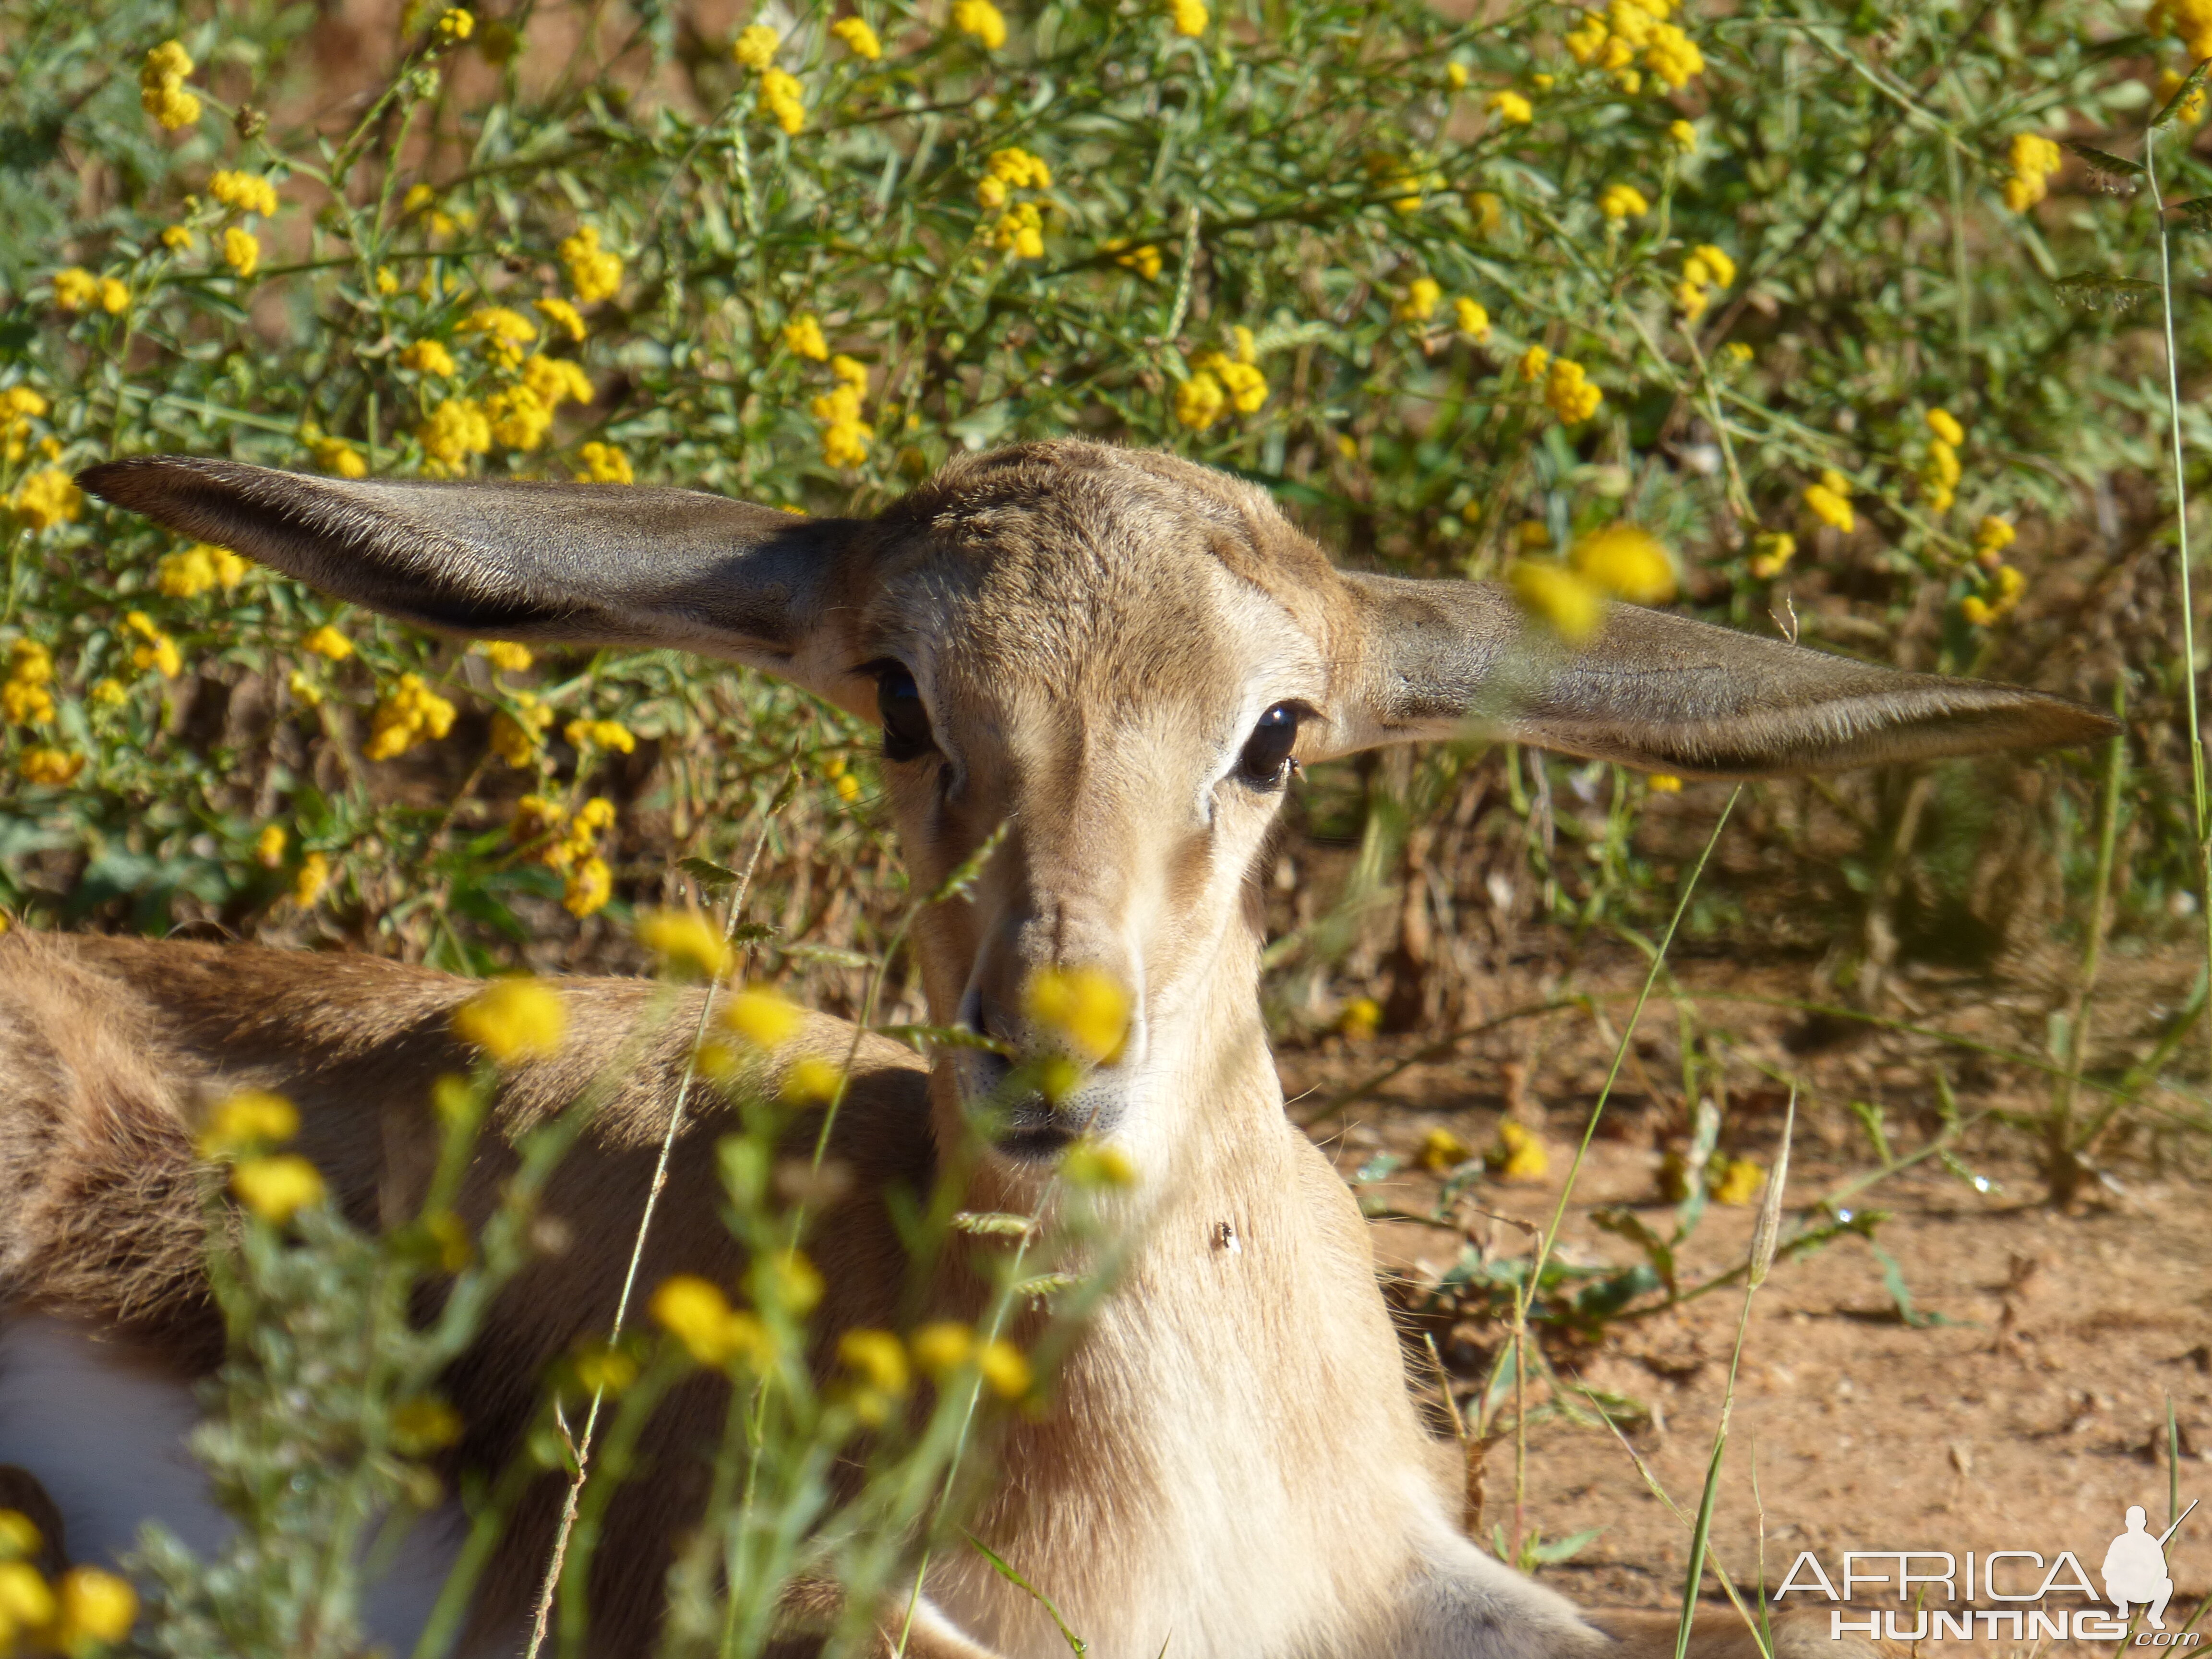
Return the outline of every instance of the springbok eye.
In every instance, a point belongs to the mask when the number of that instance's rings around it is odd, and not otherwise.
[[[1267,710],[1256,725],[1241,755],[1239,772],[1245,782],[1261,788],[1271,788],[1282,782],[1298,732],[1299,711],[1291,704],[1278,704]]]
[[[918,759],[935,748],[931,720],[911,672],[893,663],[878,671],[878,709],[884,730],[883,754],[887,761],[902,762]]]

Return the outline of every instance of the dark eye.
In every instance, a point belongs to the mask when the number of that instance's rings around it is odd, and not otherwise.
[[[931,722],[912,673],[902,666],[890,664],[878,672],[878,708],[884,731],[883,753],[887,761],[900,762],[915,760],[935,748]]]
[[[1261,718],[1243,751],[1239,766],[1240,775],[1249,783],[1259,787],[1272,787],[1282,781],[1298,731],[1298,711],[1290,704],[1279,704],[1269,708]]]

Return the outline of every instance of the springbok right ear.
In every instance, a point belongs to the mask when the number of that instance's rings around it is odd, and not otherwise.
[[[1496,584],[1345,574],[1360,625],[1363,682],[1328,751],[1477,732],[1654,771],[1711,778],[1786,775],[2013,749],[2069,745],[2112,736],[2119,726],[2100,712],[2024,688],[1897,671],[1628,605],[1614,605],[1593,638],[1570,648],[1528,625],[1512,596]]]
[[[466,636],[582,644],[672,647],[747,662],[830,696],[850,669],[821,627],[848,580],[853,522],[817,520],[701,493],[629,486],[488,481],[343,480],[275,471],[221,459],[167,456],[113,461],[88,469],[78,481],[86,490],[195,538],[232,549],[330,592],[395,618]]]

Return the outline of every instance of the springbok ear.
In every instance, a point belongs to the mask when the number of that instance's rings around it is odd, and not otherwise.
[[[1902,672],[1638,607],[1615,605],[1595,637],[1572,650],[1526,626],[1513,597],[1497,585],[1345,574],[1364,625],[1364,688],[1351,698],[1347,726],[1333,750],[1475,732],[1646,769],[1708,778],[1790,775],[2009,749],[2080,744],[2113,734],[2118,725],[2102,714],[2045,694],[1990,683]]]
[[[846,673],[820,626],[845,581],[854,526],[849,521],[817,520],[701,493],[623,486],[489,481],[343,480],[274,471],[221,459],[167,456],[107,462],[81,475],[84,489],[199,539],[228,547],[339,597],[396,618],[461,635],[559,642],[674,647],[745,661],[826,693]]]

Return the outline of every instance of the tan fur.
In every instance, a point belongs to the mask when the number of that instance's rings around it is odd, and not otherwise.
[[[973,1528],[1051,1598],[1100,1659],[1518,1658],[1601,1652],[1609,1639],[1462,1537],[1412,1402],[1358,1211],[1321,1154],[1286,1120],[1259,1013],[1257,875],[1281,793],[1237,775],[1237,755],[1264,709],[1296,705],[1304,758],[1443,729],[1471,708],[1500,730],[1640,761],[1725,771],[2064,739],[2096,731],[2098,718],[2029,692],[1892,675],[1667,617],[1627,611],[1581,657],[1522,637],[1510,605],[1474,585],[1344,577],[1253,488],[1175,459],[1060,442],[964,460],[869,525],[805,524],[676,492],[316,481],[214,462],[149,459],[94,470],[87,486],[393,612],[465,631],[550,639],[659,639],[764,663],[860,712],[873,708],[875,663],[910,670],[934,725],[935,751],[884,769],[916,889],[929,890],[1002,823],[1008,836],[972,895],[923,915],[915,935],[933,1017],[1034,1047],[1022,989],[1043,968],[1097,968],[1136,994],[1124,1049],[1041,1122],[1052,1136],[1086,1127],[1137,1167],[1117,1286],[1059,1374],[1049,1413],[1008,1426]],[[202,1102],[244,1084],[290,1095],[340,1204],[365,1224],[407,1214],[427,1176],[429,1080],[467,1063],[447,1024],[468,982],[379,961],[17,933],[0,943],[0,1300],[125,1331],[182,1375],[208,1368],[221,1346],[203,1283],[191,1128]],[[509,1164],[503,1141],[560,1109],[616,1055],[623,1085],[548,1194],[573,1243],[512,1285],[449,1383],[476,1466],[514,1450],[545,1364],[605,1329],[698,1003],[637,982],[570,981],[565,1052],[510,1080],[466,1206],[481,1216]],[[871,1039],[834,1150],[854,1180],[809,1243],[830,1285],[821,1329],[974,1316],[982,1283],[957,1250],[914,1286],[884,1200],[927,1188],[1003,1063],[956,1050],[934,1068]],[[596,1563],[594,1648],[611,1656],[644,1650],[672,1542],[702,1498],[700,1462],[720,1403],[702,1382],[654,1423],[646,1479],[619,1498]],[[915,1652],[1039,1656],[1064,1650],[1045,1613],[970,1552],[939,1555]],[[711,1109],[686,1129],[644,1271],[734,1278],[737,1253],[717,1219]],[[487,1630],[517,1618],[544,1558],[558,1493],[550,1480],[515,1520],[478,1611]],[[1052,1168],[1008,1144],[982,1158],[961,1198],[969,1208],[1030,1208]],[[847,1029],[819,1021],[803,1046],[842,1059]],[[1671,1651],[1671,1630],[1625,1636],[1633,1651]]]

